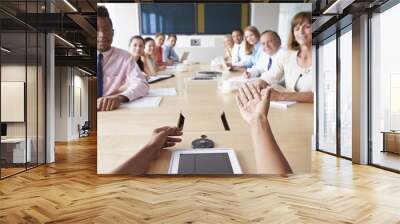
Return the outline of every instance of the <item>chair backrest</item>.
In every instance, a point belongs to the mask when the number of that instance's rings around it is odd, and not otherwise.
[[[84,126],[83,124],[82,129],[89,129],[90,127],[90,125],[89,121],[85,121]]]

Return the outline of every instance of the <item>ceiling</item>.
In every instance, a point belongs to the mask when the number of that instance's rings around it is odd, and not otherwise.
[[[97,2],[121,2],[123,1],[103,0],[0,0],[0,27],[2,31],[1,44],[12,52],[6,54],[2,50],[2,56],[4,55],[8,58],[23,58],[27,55],[29,57],[35,55],[37,51],[43,49],[43,44],[36,42],[36,33],[51,32],[59,35],[55,39],[55,43],[56,65],[71,65],[84,67],[91,71],[95,71],[96,51],[96,8]],[[290,2],[301,2],[312,3],[313,19],[312,17],[313,41],[314,44],[336,32],[336,29],[351,23],[352,17],[356,16],[368,10],[372,10],[390,0],[294,0]],[[253,2],[288,2],[281,0],[261,0]],[[25,38],[25,32],[34,32],[35,35],[29,34]],[[133,0],[126,0],[125,2],[138,2]],[[220,0],[208,0],[212,2]],[[144,2],[153,2],[151,1],[141,1]]]
[[[313,44],[319,43],[321,41],[336,33],[336,31],[342,29],[347,26],[351,24],[353,18],[358,16],[369,11],[373,11],[389,1],[390,0],[313,0],[313,16],[312,20]]]
[[[94,73],[95,69],[96,53],[96,9],[97,1],[93,0],[70,0],[66,1],[62,0],[0,0],[0,26],[2,31],[1,40],[1,45],[12,51],[10,52],[1,51],[4,60],[24,63],[25,55],[28,60],[33,57],[37,57],[37,51],[43,50],[45,43],[37,43],[37,35],[46,32],[58,34],[55,38],[55,45],[56,65],[69,65],[83,67]]]

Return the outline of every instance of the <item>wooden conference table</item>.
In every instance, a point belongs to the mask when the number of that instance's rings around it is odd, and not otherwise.
[[[204,70],[212,70],[210,66],[200,65],[190,65],[185,72],[173,72],[176,76],[170,79],[151,84],[149,88],[176,88],[178,96],[164,96],[159,107],[155,108],[121,108],[117,110],[108,112],[98,112],[97,149],[97,168],[98,174],[110,174],[116,168],[137,152],[150,138],[153,129],[163,126],[176,126],[181,112],[185,117],[182,142],[169,150],[163,150],[158,159],[151,164],[148,174],[167,174],[172,150],[177,149],[191,149],[191,142],[204,134],[215,143],[215,148],[234,148],[244,174],[253,174],[257,173],[249,126],[243,121],[235,102],[235,96],[237,92],[223,93],[218,90],[218,80],[190,80],[196,72]],[[275,138],[295,173],[305,173],[310,171],[311,155],[311,140],[313,125],[313,104],[298,103],[286,109],[270,108],[269,119]],[[226,131],[221,120],[221,115],[224,111],[231,130]],[[223,74],[223,79],[239,75],[236,71]]]

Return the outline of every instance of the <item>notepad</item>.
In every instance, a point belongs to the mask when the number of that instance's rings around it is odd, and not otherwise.
[[[212,80],[217,78],[217,76],[222,74],[221,72],[213,71],[202,71],[198,72],[194,75],[193,80]]]
[[[144,108],[159,107],[162,97],[150,97],[146,96],[128,103],[123,104],[119,107],[124,108]]]
[[[153,83],[163,80],[168,79],[174,77],[174,74],[161,74],[159,75],[152,76],[146,81],[149,83]]]
[[[291,106],[297,103],[296,101],[270,101],[270,106],[274,108],[286,109]]]
[[[158,96],[176,96],[177,94],[175,88],[151,88],[147,96],[151,97]]]

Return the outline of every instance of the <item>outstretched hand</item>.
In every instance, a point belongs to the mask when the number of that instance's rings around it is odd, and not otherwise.
[[[271,88],[269,87],[263,91],[258,90],[253,84],[247,83],[240,87],[238,95],[236,97],[236,101],[243,119],[249,124],[260,119],[266,119],[268,114],[270,102]]]
[[[147,145],[153,152],[158,154],[161,150],[162,149],[175,146],[177,142],[178,143],[182,141],[180,137],[177,136],[182,136],[182,132],[179,128],[175,127],[163,126],[165,127],[161,127],[154,130],[150,139]]]
[[[154,130],[150,139],[148,143],[138,152],[114,170],[113,173],[118,174],[122,174],[139,175],[145,173],[148,169],[151,163],[151,161],[158,157],[162,149],[174,146],[176,143],[181,142],[181,138],[176,136],[182,136],[182,131],[176,127],[164,126],[166,127],[161,127]]]
[[[291,168],[275,139],[271,129],[269,125],[267,117],[269,109],[272,90],[272,88],[268,87],[261,91],[257,90],[255,86],[251,84],[246,84],[239,88],[239,92],[236,99],[240,112],[244,120],[249,124],[254,148],[257,169],[257,173],[264,174],[285,174],[292,173]]]

